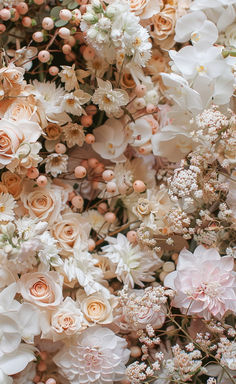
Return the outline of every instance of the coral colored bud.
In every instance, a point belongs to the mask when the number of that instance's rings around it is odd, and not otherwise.
[[[81,179],[79,178],[84,178],[86,176],[87,172],[86,168],[82,166],[77,166],[74,171],[75,177]]]
[[[44,40],[44,36],[42,32],[40,31],[35,32],[32,36],[33,40],[39,43],[40,43]]]
[[[136,180],[133,184],[134,191],[140,193],[144,192],[146,189],[146,187],[143,181],[139,180]]]
[[[85,137],[85,141],[87,144],[91,144],[95,142],[95,136],[92,134],[87,134]]]
[[[111,193],[115,193],[117,189],[117,186],[115,182],[110,181],[110,182],[107,183],[106,188],[107,192]]]
[[[47,366],[45,362],[44,361],[40,361],[38,365],[37,366],[37,370],[40,372],[45,372],[47,370]]]
[[[68,39],[70,35],[70,30],[68,28],[64,27],[60,28],[58,32],[59,36],[63,39]]]
[[[112,180],[114,177],[114,172],[111,170],[105,170],[102,175],[102,176],[104,180],[105,181],[107,182]]]
[[[109,223],[114,223],[116,219],[116,215],[112,212],[107,212],[104,216],[105,221]]]
[[[46,380],[45,384],[56,384],[56,380],[54,378],[50,378]]]
[[[11,17],[11,13],[9,9],[3,8],[4,9],[0,10],[0,18],[5,21],[9,20]]]
[[[95,52],[93,48],[89,46],[88,47],[87,45],[83,51],[83,58],[88,61],[93,59],[95,55]]]
[[[92,125],[93,121],[93,119],[91,115],[83,115],[81,118],[81,123],[84,127],[88,127]]]
[[[88,115],[92,115],[92,116],[96,114],[97,112],[97,107],[94,105],[90,105],[86,106],[85,110]]]
[[[82,197],[80,195],[76,195],[76,196],[72,198],[71,202],[74,207],[78,209],[82,209],[83,207],[84,202]]]
[[[4,24],[0,24],[0,34],[4,33],[6,30],[6,26]]]
[[[62,143],[57,143],[55,146],[55,152],[59,154],[63,154],[66,153],[67,147]]]
[[[64,44],[62,47],[62,52],[65,54],[69,54],[71,51],[71,46],[68,44]]]
[[[100,214],[105,214],[107,212],[108,208],[107,204],[104,202],[103,202],[99,204],[97,209]]]
[[[25,27],[31,27],[32,25],[32,19],[30,17],[26,16],[22,19],[22,25]]]
[[[36,181],[38,186],[42,187],[45,186],[46,186],[47,182],[47,177],[43,175],[42,175],[38,177]]]
[[[67,9],[63,9],[59,12],[59,16],[61,20],[67,21],[71,20],[72,16],[72,13]]]
[[[42,5],[44,2],[44,0],[33,0],[35,4],[40,5]]]
[[[52,76],[56,76],[58,74],[59,70],[60,69],[56,66],[52,66],[50,67],[49,68],[49,74]]]
[[[38,54],[38,58],[40,62],[45,63],[49,61],[50,59],[50,53],[48,51],[44,50],[40,51]]]
[[[96,158],[92,158],[88,159],[88,165],[92,168],[96,168],[98,166],[99,162]]]
[[[18,11],[20,15],[25,15],[28,11],[28,5],[24,2],[20,2],[16,7],[16,8]]]
[[[39,172],[37,168],[36,167],[32,167],[28,169],[27,174],[28,178],[32,179],[36,179],[39,175]]]
[[[127,236],[126,234],[128,240],[129,240],[130,243],[135,243],[137,240],[137,236],[136,232],[132,230],[132,231],[127,232]]]
[[[102,173],[104,170],[104,164],[103,163],[99,163],[97,167],[95,168],[94,169],[94,173],[97,175],[103,174]]]
[[[139,98],[144,96],[145,95],[147,90],[146,87],[147,86],[141,85],[137,85],[135,89],[135,93],[138,98],[139,96]]]
[[[154,113],[156,111],[156,107],[152,104],[148,104],[146,108],[147,113]]]
[[[45,17],[42,21],[42,27],[46,30],[52,30],[54,27],[54,22],[52,18],[50,17]]]
[[[88,248],[91,253],[95,248],[96,245],[93,239],[88,239]]]

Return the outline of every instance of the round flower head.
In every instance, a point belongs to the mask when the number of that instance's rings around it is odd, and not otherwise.
[[[190,315],[194,315],[208,319],[212,316],[221,317],[229,310],[236,312],[236,285],[235,272],[233,271],[234,261],[232,257],[228,256],[221,257],[217,250],[213,248],[207,249],[200,245],[196,249],[193,254],[185,249],[180,252],[177,266],[177,270],[167,275],[164,282],[165,286],[169,287],[177,291],[172,303],[173,306],[181,309],[182,312]]]
[[[129,358],[129,352],[126,348],[126,341],[123,339],[115,335],[114,332],[107,328],[99,326],[95,326],[83,332],[79,337],[75,338],[70,346],[64,346],[60,352],[55,356],[54,361],[59,368],[59,370],[64,377],[72,384],[83,384],[87,383],[102,384],[110,384],[114,382],[122,380],[124,378],[125,366]]]

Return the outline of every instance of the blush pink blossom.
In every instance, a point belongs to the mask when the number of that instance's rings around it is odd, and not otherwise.
[[[180,253],[177,266],[177,270],[167,275],[164,282],[165,286],[169,287],[177,292],[172,302],[173,306],[179,308],[184,313],[210,319],[211,315],[219,318],[225,314],[228,310],[236,312],[236,285],[235,272],[233,271],[234,263],[233,257],[227,256],[221,257],[217,250],[213,248],[207,249],[201,245],[195,249],[193,254],[184,248]]]

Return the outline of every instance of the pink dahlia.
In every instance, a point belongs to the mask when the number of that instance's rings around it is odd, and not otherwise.
[[[165,286],[169,287],[177,292],[172,302],[173,306],[179,308],[184,313],[191,315],[195,315],[209,319],[212,315],[216,317],[222,317],[228,309],[236,313],[236,283],[235,272],[233,271],[234,263],[233,257],[227,256],[221,257],[217,250],[213,248],[207,249],[200,245],[195,250],[193,254],[184,248],[180,253],[178,261],[177,270],[167,275],[164,282]]]

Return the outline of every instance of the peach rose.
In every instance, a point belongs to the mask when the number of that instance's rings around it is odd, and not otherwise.
[[[88,238],[91,228],[87,220],[83,218],[80,214],[74,213],[70,213],[63,214],[61,220],[53,225],[51,232],[54,237],[58,242],[58,244],[61,249],[60,254],[64,256],[70,256],[75,248],[78,249],[86,249],[88,242]]]
[[[8,96],[16,96],[20,93],[24,80],[24,74],[25,70],[24,69],[20,67],[16,67],[13,63],[11,63],[6,67],[4,67],[0,69],[0,84],[5,94],[8,94]]]
[[[154,30],[152,34],[154,39],[160,40],[164,40],[174,33],[174,30],[176,18],[176,9],[170,6],[166,6],[162,11],[152,17],[153,24],[154,26]]]
[[[85,318],[90,322],[101,324],[110,324],[113,320],[113,309],[117,304],[116,298],[112,296],[109,299],[105,298],[103,294],[99,292],[88,296],[86,294],[78,292],[77,299],[80,303],[81,309],[84,314]]]
[[[44,188],[39,187],[33,188],[33,183],[24,183],[24,188],[21,194],[21,199],[25,207],[29,213],[32,218],[37,218],[40,220],[47,220],[50,226],[57,220],[61,210],[63,210],[68,197],[68,193],[62,188],[57,186],[52,185],[48,185]]]
[[[129,2],[130,10],[140,17],[142,19],[146,19],[151,17],[156,13],[160,11],[160,9],[163,5],[163,1],[161,0],[129,0]]]
[[[61,134],[61,128],[58,124],[54,123],[49,123],[44,130],[46,135],[47,135],[46,139],[49,140],[55,140],[59,138]]]
[[[20,146],[24,142],[32,143],[38,140],[41,133],[41,128],[37,123],[28,121],[27,120],[11,121],[4,118],[0,120],[0,169],[10,164],[16,152]]]
[[[5,172],[4,172],[1,177],[2,183],[6,186],[7,190],[10,194],[12,194],[15,199],[18,199],[22,190],[22,179],[18,175],[13,173],[9,171]]]
[[[44,307],[53,308],[57,306],[61,303],[63,298],[62,291],[62,281],[60,276],[57,272],[52,271],[45,273],[38,272],[30,273],[23,274],[18,282],[19,292],[26,301],[30,302],[39,306]]]
[[[25,120],[39,122],[39,118],[37,114],[37,110],[35,96],[31,95],[27,97],[20,97],[15,100],[14,101],[10,106],[9,105],[6,111],[5,110],[4,118],[14,120],[14,121]]]

